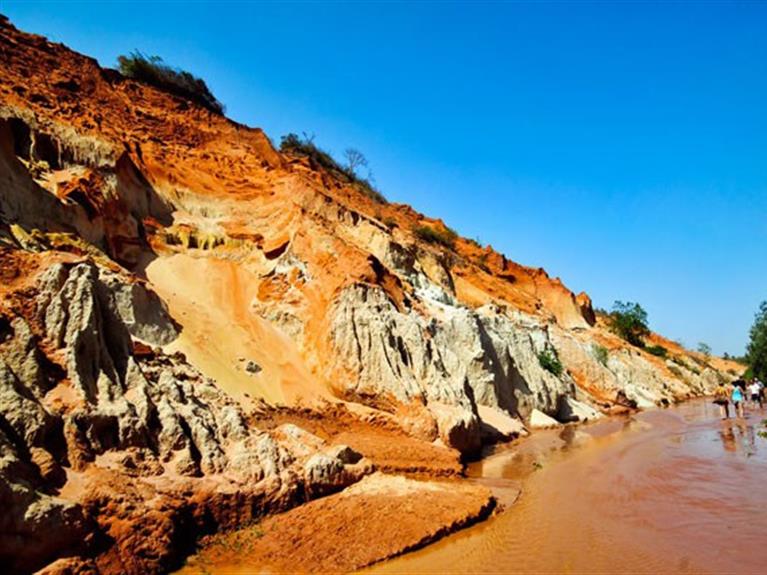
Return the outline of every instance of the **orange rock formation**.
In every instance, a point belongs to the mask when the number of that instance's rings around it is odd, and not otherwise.
[[[0,558],[12,557],[11,570],[25,572],[55,561],[53,569],[96,568],[104,572],[158,572],[178,564],[195,538],[345,487],[374,470],[425,477],[461,475],[460,454],[476,453],[483,443],[517,437],[540,412],[561,422],[592,419],[612,410],[663,404],[706,393],[720,377],[730,377],[741,368],[718,358],[703,358],[653,334],[670,353],[664,360],[620,341],[596,316],[586,293],[577,296],[543,270],[520,266],[490,248],[459,237],[452,248],[423,241],[413,230],[445,225],[404,205],[379,202],[300,155],[279,153],[261,130],[241,125],[153,87],[130,80],[63,46],[20,31],[0,18],[0,383],[0,503],[14,511],[0,521]],[[486,512],[488,500],[468,489],[464,509],[439,519],[459,526]],[[556,354],[564,367],[559,374],[538,361],[543,352]],[[346,564],[326,557],[324,565],[359,566],[378,559],[363,554]],[[421,525],[410,530],[416,539],[441,530]],[[418,542],[407,538],[397,543],[403,549]],[[42,544],[44,530],[58,534]],[[341,446],[358,453],[351,461]],[[28,510],[42,510],[34,521]]]

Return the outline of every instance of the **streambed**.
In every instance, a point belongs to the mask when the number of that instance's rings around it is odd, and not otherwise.
[[[450,536],[429,547],[373,567],[368,572],[385,573],[762,573],[767,572],[767,439],[759,435],[766,412],[750,409],[745,420],[720,421],[717,409],[709,400],[696,400],[674,407],[643,412],[625,419],[612,419],[585,426],[540,432],[472,465],[468,471],[474,480],[494,487],[503,501],[504,493],[523,493],[510,509],[486,522]]]

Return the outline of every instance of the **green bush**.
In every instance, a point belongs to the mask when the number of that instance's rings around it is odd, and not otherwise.
[[[539,352],[537,357],[542,368],[549,372],[557,377],[561,376],[563,370],[563,366],[554,347]]]
[[[385,197],[368,179],[358,176],[354,170],[354,165],[344,166],[334,159],[331,154],[314,144],[313,138],[304,134],[303,139],[293,132],[281,137],[280,151],[286,154],[308,158],[313,168],[321,167],[338,178],[352,184],[361,192],[376,202],[384,204],[388,202]]]
[[[640,347],[644,346],[644,338],[650,333],[646,311],[637,303],[616,301],[613,306],[613,310],[609,315],[609,325],[613,332],[631,344]]]
[[[429,243],[441,245],[450,249],[454,249],[456,240],[458,236],[456,232],[449,227],[439,228],[428,226],[416,226],[413,230],[414,234],[420,239]]]
[[[655,345],[644,348],[646,349],[644,350],[653,355],[663,358],[667,357],[668,351],[666,348],[660,345]]]
[[[204,81],[188,72],[170,66],[164,63],[160,56],[146,56],[137,50],[127,56],[123,55],[118,56],[118,69],[123,76],[152,85],[160,89],[188,99],[215,113],[223,115],[226,107],[213,95]]]
[[[607,366],[609,356],[609,352],[607,348],[598,344],[594,344],[592,347],[593,354],[597,361],[604,366]]]
[[[749,333],[749,342],[747,346],[746,358],[749,369],[749,377],[757,377],[763,381],[767,381],[767,301],[763,301],[760,305]]]

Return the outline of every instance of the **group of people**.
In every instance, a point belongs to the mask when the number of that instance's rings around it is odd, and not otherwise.
[[[747,381],[744,379],[740,378],[730,383],[720,381],[719,385],[715,392],[714,403],[720,406],[722,419],[726,419],[730,418],[729,409],[732,403],[736,417],[743,418],[746,401],[750,401],[752,407],[756,407],[763,408],[764,402],[765,386],[759,379],[755,377]]]

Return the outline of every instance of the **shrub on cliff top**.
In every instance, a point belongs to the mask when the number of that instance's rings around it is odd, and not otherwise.
[[[158,56],[146,56],[137,50],[127,56],[123,55],[118,56],[118,69],[123,76],[152,85],[160,89],[188,99],[215,113],[223,115],[225,110],[224,105],[213,95],[204,81],[188,72],[169,66]]]
[[[413,228],[413,233],[420,239],[429,243],[441,245],[450,249],[454,249],[455,243],[458,236],[456,232],[449,227],[439,228],[421,225]]]
[[[644,338],[650,333],[646,311],[638,303],[615,301],[613,306],[613,310],[609,315],[609,325],[613,332],[631,344],[640,347],[644,347]]]
[[[314,144],[314,137],[306,135],[302,138],[293,133],[289,133],[281,138],[280,151],[291,154],[304,156],[309,158],[310,162],[326,169],[331,172],[347,175],[345,169],[327,152]]]
[[[361,152],[351,148],[346,150],[345,154],[349,165],[343,166],[329,153],[318,146],[314,142],[314,136],[309,136],[305,134],[301,138],[293,132],[281,137],[280,151],[286,154],[307,157],[314,168],[321,167],[338,178],[350,183],[361,192],[373,200],[382,204],[387,202],[384,196],[371,181],[372,176],[365,178],[358,175],[356,171],[358,167],[367,166],[367,160]]]

